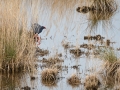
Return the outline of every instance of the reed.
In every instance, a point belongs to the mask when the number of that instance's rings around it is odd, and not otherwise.
[[[0,30],[0,69],[5,72],[17,72],[27,70],[31,71],[33,69],[34,65],[34,61],[35,47],[35,43],[34,43],[32,30],[28,29],[27,22],[28,24],[27,15],[27,11],[21,9],[22,7],[21,8],[22,1],[18,0],[14,1],[15,0],[4,0],[0,2],[0,6],[1,10],[0,11],[1,15]]]
[[[88,24],[88,28],[90,28],[90,32],[92,32],[92,30],[98,29],[96,28],[100,25],[102,25],[103,29],[104,28],[110,24],[112,23],[110,23],[112,18],[115,14],[118,8],[118,6],[115,0],[89,0],[85,2],[87,2],[87,5],[80,7],[77,8],[76,11],[82,13],[86,14],[87,12],[88,14],[88,22],[89,20]]]
[[[102,48],[104,49],[100,49],[99,52],[100,52],[99,57],[100,59],[105,61],[108,62],[112,63],[118,61],[118,56],[116,52],[115,51],[108,48]]]
[[[100,23],[103,23],[104,26],[104,24],[107,25],[106,23],[107,23],[111,20],[115,13],[117,9],[117,4],[115,0],[92,0],[93,2],[94,3],[90,6],[92,9],[89,14],[90,24],[89,24],[91,28],[98,27],[99,24],[100,26]]]
[[[103,74],[102,75],[103,79],[105,82],[105,86],[110,87],[108,88],[113,88],[115,84],[115,83],[119,81],[118,79],[120,78],[118,76],[119,72],[118,72],[120,65],[120,61],[118,56],[114,50],[109,49],[105,49],[101,51],[100,56],[101,59],[105,61],[103,62],[106,64],[102,65],[103,67],[101,70]]]
[[[86,76],[84,85],[86,90],[98,90],[99,86],[100,86],[100,82],[98,78],[97,79],[96,75],[89,75],[87,76]]]

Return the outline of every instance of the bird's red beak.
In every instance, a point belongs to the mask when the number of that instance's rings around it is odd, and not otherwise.
[[[46,29],[46,27],[43,28]]]

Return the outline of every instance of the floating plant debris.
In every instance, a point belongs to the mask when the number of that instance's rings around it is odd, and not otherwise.
[[[70,49],[70,53],[71,53],[77,57],[81,56],[84,52],[79,49]]]
[[[43,58],[44,59],[40,60],[40,62],[45,63],[51,65],[52,65],[63,62],[65,61],[59,58],[47,58],[49,59]]]
[[[80,48],[85,48],[90,50],[95,48],[96,46],[92,44],[84,44],[80,45]]]
[[[26,90],[30,90],[32,89],[28,86],[24,86],[26,87],[24,87],[20,88]]]
[[[71,68],[75,69],[79,69],[79,66],[81,65],[73,65],[75,66],[71,66]]]
[[[95,36],[84,36],[84,40],[96,40],[97,41],[102,40],[106,37],[102,37],[101,35],[97,35]]]
[[[44,56],[49,54],[49,51],[47,50],[43,50],[39,48],[36,48],[36,56]]]

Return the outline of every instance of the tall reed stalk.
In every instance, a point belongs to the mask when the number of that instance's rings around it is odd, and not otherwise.
[[[34,62],[35,44],[33,40],[32,30],[28,30],[27,23],[28,23],[27,16],[27,11],[22,9],[22,1],[20,0],[2,0],[0,3],[0,21],[1,19],[0,26],[0,67],[2,71],[14,72],[14,71],[27,70],[31,71],[32,70],[34,66]]]

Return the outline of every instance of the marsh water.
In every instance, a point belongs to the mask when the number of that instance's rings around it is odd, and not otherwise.
[[[36,72],[35,70],[34,74],[28,73],[6,74],[1,74],[0,77],[0,90],[50,90],[48,89],[57,90],[84,90],[84,82],[85,76],[93,73],[97,73],[101,67],[103,63],[103,61],[98,58],[95,58],[93,54],[88,57],[84,54],[79,57],[75,57],[70,53],[70,49],[75,48],[79,48],[81,44],[85,44],[87,43],[99,45],[99,42],[93,41],[95,40],[91,41],[84,40],[84,36],[90,35],[87,32],[87,25],[88,21],[87,19],[87,15],[76,12],[76,6],[77,8],[80,4],[75,0],[76,5],[72,4],[75,6],[69,6],[67,3],[65,8],[59,8],[62,6],[60,5],[55,9],[51,8],[52,6],[52,0],[50,4],[48,1],[50,0],[43,1],[45,0],[39,0],[40,2],[35,5],[33,3],[33,8],[36,6],[35,10],[38,14],[38,20],[33,20],[41,25],[46,26],[47,29],[43,31],[40,35],[42,39],[41,43],[39,46],[40,49],[48,50],[50,54],[43,56],[39,56],[37,62],[36,60],[37,69],[35,66]],[[62,70],[59,74],[59,79],[57,83],[57,86],[53,87],[48,87],[41,83],[41,73],[44,68],[45,70],[45,66],[40,62],[43,58],[47,58],[57,56],[58,54],[62,54],[61,59],[65,61],[59,64],[62,66]],[[97,35],[99,34],[106,38],[111,40],[111,42],[116,42],[112,44],[111,43],[111,47],[115,48],[116,51],[120,46],[120,41],[119,37],[120,31],[120,27],[119,22],[120,24],[120,17],[119,19],[120,14],[119,9],[118,9],[117,13],[112,17],[111,22],[106,28],[103,28],[101,23],[98,27],[93,35]],[[77,73],[78,74],[81,80],[81,84],[78,88],[73,88],[67,83],[67,79],[72,75]],[[29,29],[33,18],[32,17],[30,7],[30,3],[26,1],[22,3],[22,8],[23,6],[27,10],[28,18],[28,27]],[[66,49],[62,46],[64,43],[68,43],[70,46],[70,48]],[[61,13],[56,11],[59,9],[63,9]],[[82,48],[81,50],[87,52],[87,49]],[[35,78],[33,81],[31,78],[33,74]],[[73,67],[73,66],[77,66],[77,69]],[[101,86],[100,90],[104,90]],[[30,87],[26,89],[25,88],[25,87]],[[68,6],[69,8],[66,7]]]

